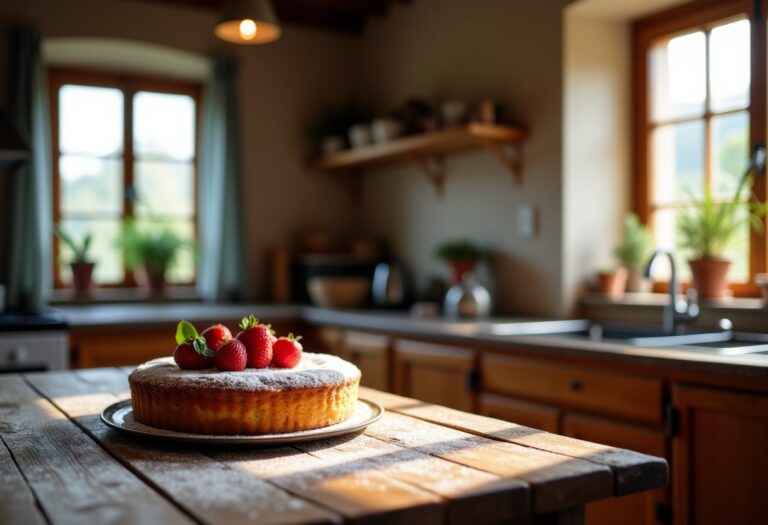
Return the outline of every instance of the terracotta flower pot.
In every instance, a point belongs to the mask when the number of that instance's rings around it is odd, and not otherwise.
[[[452,273],[451,284],[457,284],[461,282],[462,278],[465,273],[474,271],[477,261],[474,259],[457,259],[449,261]]]
[[[145,266],[144,272],[147,284],[152,292],[162,293],[165,289],[166,284],[165,271],[153,271],[146,267]]]
[[[719,298],[730,296],[731,292],[727,284],[727,273],[731,262],[727,260],[715,258],[703,258],[689,261],[693,277],[693,286],[697,291],[700,297]]]
[[[628,276],[628,270],[623,267],[618,267],[611,271],[607,272],[599,272],[598,277],[599,291],[612,298],[620,298],[624,293],[626,288]]]
[[[73,286],[76,292],[83,293],[89,292],[92,286],[92,275],[95,264],[96,263],[83,261],[77,261],[70,263],[73,279]]]

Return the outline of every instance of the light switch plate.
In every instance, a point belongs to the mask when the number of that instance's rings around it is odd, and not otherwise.
[[[519,237],[523,239],[530,239],[536,236],[537,230],[537,211],[534,205],[527,204],[522,206],[518,209],[517,216],[517,228]]]

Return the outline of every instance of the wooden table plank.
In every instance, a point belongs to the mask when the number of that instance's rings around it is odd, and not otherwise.
[[[613,495],[619,496],[665,486],[668,482],[669,472],[667,463],[664,459],[635,452],[558,435],[484,416],[469,413],[427,403],[408,398],[361,387],[360,396],[379,402],[389,410],[416,418],[477,435],[588,461],[600,465],[610,467],[613,472]]]
[[[273,485],[239,469],[232,468],[189,447],[182,447],[154,442],[146,442],[128,438],[110,429],[99,420],[98,415],[103,408],[119,399],[112,392],[123,393],[127,387],[127,375],[116,369],[93,369],[85,371],[27,374],[27,380],[48,397],[63,411],[119,460],[203,523],[295,524],[337,523],[341,521],[339,516],[289,494]]]
[[[435,495],[372,470],[355,461],[339,464],[329,462],[294,448],[285,447],[260,451],[248,450],[210,452],[211,456],[274,483],[292,493],[322,505],[342,514],[348,523],[365,524],[395,523],[406,525],[423,525],[444,523],[442,499]]]
[[[80,525],[84,523],[148,523],[181,524],[191,523],[190,519],[148,487],[89,438],[49,402],[38,395],[18,376],[0,376],[0,421],[4,422],[0,429],[0,434],[25,477],[47,517],[53,523]]]
[[[335,464],[354,463],[359,469],[372,470],[436,494],[446,500],[447,523],[458,524],[471,522],[475,525],[498,523],[529,512],[529,488],[527,483],[504,479],[497,475],[467,467],[391,443],[360,434],[352,439],[344,437],[324,441],[300,444],[297,448]],[[393,416],[387,412],[384,417],[384,421]]]
[[[582,504],[585,502],[610,496],[612,492],[612,477],[610,469],[600,465],[519,445],[491,440],[396,413],[390,413],[388,417],[367,428],[365,434],[463,465],[482,470],[529,484],[531,489],[531,510],[536,513],[549,512]]]
[[[0,439],[0,523],[7,525],[41,525],[47,522],[37,506],[33,494],[13,460],[9,451],[4,442]],[[2,430],[3,422],[0,422],[0,433]]]

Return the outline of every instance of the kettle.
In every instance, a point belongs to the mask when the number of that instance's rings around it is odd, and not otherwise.
[[[375,305],[392,307],[397,306],[403,306],[406,302],[408,298],[407,276],[402,264],[395,262],[388,263],[383,261],[375,267],[372,285],[372,298]]]

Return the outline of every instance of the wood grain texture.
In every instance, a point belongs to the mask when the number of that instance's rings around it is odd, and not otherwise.
[[[292,495],[259,478],[210,458],[191,448],[130,439],[106,427],[98,418],[100,410],[119,399],[110,392],[123,392],[127,386],[127,376],[118,369],[96,369],[88,371],[29,374],[26,379],[42,392],[116,458],[203,523],[295,524],[304,523],[318,524],[340,522],[338,516]]]
[[[445,499],[447,522],[457,524],[471,522],[477,525],[494,523],[529,513],[529,497],[527,484],[437,458],[422,452],[396,444],[392,440],[392,434],[387,434],[389,439],[380,439],[362,435],[354,439],[338,438],[333,440],[299,445],[300,449],[335,464],[352,462],[360,468],[375,471],[433,493]],[[385,432],[393,415],[388,413],[376,426],[379,432]]]
[[[612,468],[614,485],[613,491],[615,496],[623,495],[654,488],[665,486],[668,481],[669,475],[667,462],[663,459],[622,449],[592,443],[545,432],[516,424],[426,403],[396,395],[379,392],[361,387],[360,395],[381,403],[386,409],[477,435],[521,445],[592,462]]]
[[[184,524],[192,522],[175,507],[152,490],[115,460],[64,416],[58,409],[31,389],[18,375],[0,377],[0,435],[18,464],[46,515],[54,523],[81,525],[86,522],[95,523],[145,523]]]
[[[456,463],[502,476],[529,485],[531,492],[531,510],[536,513],[548,512],[582,504],[586,501],[607,497],[612,494],[612,475],[610,469],[596,464],[511,443],[500,442],[392,412],[388,417],[365,429],[368,435]]]
[[[7,525],[41,525],[47,522],[37,505],[33,494],[13,460],[9,451],[4,442],[0,441],[0,523]]]

